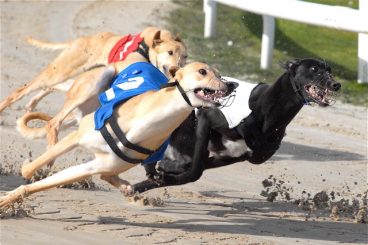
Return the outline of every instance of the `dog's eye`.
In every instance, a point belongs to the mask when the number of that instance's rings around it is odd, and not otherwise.
[[[168,51],[168,53],[169,55],[173,55],[173,51],[169,50],[171,51]]]
[[[313,66],[312,68],[311,66],[311,71],[315,72],[315,73],[319,71],[318,67],[317,66]]]
[[[204,76],[207,75],[207,71],[204,69],[199,69],[199,71],[198,71],[200,74]]]
[[[185,54],[183,58],[186,59],[189,57],[186,55]]]

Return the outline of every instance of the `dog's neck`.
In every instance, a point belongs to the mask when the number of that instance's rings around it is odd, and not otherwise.
[[[166,88],[157,91],[151,91],[135,97],[129,100],[120,106],[117,111],[118,123],[121,128],[126,134],[128,140],[133,143],[152,150],[156,150],[187,117],[191,112],[194,109],[188,105],[176,87]]]
[[[121,61],[113,63],[110,65],[114,66],[117,74],[124,70],[125,69],[132,64],[139,62],[149,62],[140,54],[135,52],[129,54],[124,61]]]
[[[295,93],[291,84],[290,77],[289,73],[285,72],[273,85],[267,86],[259,87],[260,91],[259,92],[255,91],[254,96],[258,98],[254,103],[253,107],[256,112],[257,117],[257,121],[261,122],[262,126],[262,132],[267,134],[279,131],[284,131],[286,127],[296,115],[300,110],[303,106],[303,102],[298,94]],[[252,94],[250,99],[252,100]]]

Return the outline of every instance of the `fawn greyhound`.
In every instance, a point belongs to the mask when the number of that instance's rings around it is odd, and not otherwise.
[[[191,112],[194,107],[210,107],[218,105],[223,98],[228,95],[231,89],[220,77],[217,71],[202,63],[197,62],[188,64],[182,68],[171,68],[172,79],[165,87],[156,91],[149,91],[131,98],[123,103],[116,105],[114,112],[110,111],[111,107],[106,110],[100,111],[104,106],[101,101],[101,106],[96,112],[89,114],[82,118],[78,129],[62,139],[35,160],[22,168],[22,175],[26,178],[30,178],[34,172],[52,160],[78,146],[83,146],[94,153],[95,159],[88,162],[67,168],[53,175],[34,183],[18,187],[0,199],[0,207],[4,210],[9,207],[15,202],[19,202],[26,196],[43,190],[84,179],[92,175],[100,174],[101,178],[126,193],[131,191],[129,183],[119,178],[119,174],[136,165],[132,163],[142,162],[147,158],[149,153],[142,151],[141,149],[152,152],[163,144],[170,135]],[[120,133],[115,131],[112,121],[102,127],[110,136],[109,140],[101,128],[101,133],[95,129],[100,127],[97,118],[106,117],[113,118],[120,129]],[[115,85],[121,88],[129,89],[140,85],[142,79],[136,78],[122,85]],[[108,100],[117,96],[110,88],[100,97]],[[135,143],[134,147],[128,144],[123,144],[119,141],[121,132],[125,132],[126,141]]]
[[[181,67],[186,63],[187,53],[186,48],[179,37],[172,35],[169,31],[159,29],[155,27],[148,27],[142,31],[142,33],[136,36],[128,35],[124,37],[110,33],[102,33],[92,36],[84,37],[65,43],[53,43],[43,42],[32,39],[28,40],[32,44],[43,48],[60,49],[64,49],[55,60],[48,65],[37,77],[22,87],[17,89],[0,103],[0,112],[13,103],[32,91],[41,90],[41,92],[31,99],[27,106],[29,112],[33,109],[41,98],[56,89],[67,92],[66,96],[66,100],[61,110],[53,118],[41,112],[30,112],[26,114],[17,121],[18,129],[23,136],[31,139],[40,138],[47,136],[48,146],[54,145],[57,141],[58,131],[64,119],[68,116],[74,121],[78,121],[85,115],[94,111],[98,106],[98,101],[95,99],[98,94],[106,88],[105,84],[99,84],[99,78],[102,70],[101,66],[126,60],[129,63],[133,60],[141,58],[151,63],[168,76],[170,67],[177,66]],[[46,121],[46,125],[41,128],[31,128],[27,127],[27,122],[34,119],[40,119]]]

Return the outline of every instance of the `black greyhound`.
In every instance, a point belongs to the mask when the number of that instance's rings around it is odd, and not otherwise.
[[[159,187],[189,183],[198,180],[205,169],[220,167],[246,160],[254,164],[261,164],[270,158],[278,149],[285,134],[286,127],[305,104],[315,103],[324,107],[331,104],[333,95],[340,89],[341,84],[335,81],[331,74],[331,69],[326,63],[315,59],[299,59],[286,62],[283,66],[287,71],[272,85],[261,83],[254,87],[250,94],[249,98],[244,98],[249,104],[250,114],[241,120],[237,126],[231,128],[221,110],[217,108],[201,109],[191,115],[172,135],[170,145],[165,153],[165,157],[159,164],[157,173],[155,164],[145,165],[148,179],[133,186],[133,192],[140,192]]]

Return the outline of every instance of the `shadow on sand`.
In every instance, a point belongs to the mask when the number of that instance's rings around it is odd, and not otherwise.
[[[317,147],[298,144],[283,141],[279,149],[276,153],[271,160],[280,161],[287,159],[295,160],[314,161],[320,162],[329,161],[354,161],[365,160],[366,158],[365,156],[360,154],[344,151],[334,150],[321,148]]]

